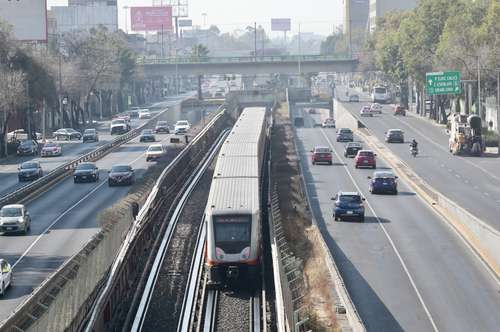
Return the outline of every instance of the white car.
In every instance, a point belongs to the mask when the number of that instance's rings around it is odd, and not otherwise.
[[[11,285],[12,281],[12,269],[9,263],[4,259],[0,259],[0,295],[4,295],[6,291],[7,288]]]
[[[372,113],[377,114],[382,114],[382,108],[383,108],[381,104],[377,103],[373,103],[372,105],[371,103],[370,109]]]
[[[177,134],[187,134],[187,133],[191,127],[190,123],[186,120],[179,120],[181,121],[177,121],[174,128],[174,133]]]
[[[322,124],[322,127],[325,128],[335,128],[335,120],[332,118],[327,118],[327,120],[326,118]]]
[[[371,112],[370,106],[363,106],[361,110],[360,111],[360,116],[368,116],[372,117],[373,115],[372,110]]]
[[[20,204],[12,204],[3,206],[0,210],[0,232],[4,234],[9,233],[21,232],[25,234],[30,230],[31,226],[31,219],[29,213],[26,209],[24,205]]]
[[[164,145],[160,144],[153,144],[149,146],[147,151],[146,152],[146,161],[148,162],[151,160],[156,160],[161,158],[166,155],[167,151],[166,147]]]
[[[140,119],[150,119],[151,117],[151,113],[147,110],[141,110],[140,112],[139,110],[138,117]]]
[[[110,134],[112,135],[116,134],[120,135],[125,133],[129,131],[131,128],[128,122],[124,119],[120,118],[116,118],[111,121],[110,128]]]

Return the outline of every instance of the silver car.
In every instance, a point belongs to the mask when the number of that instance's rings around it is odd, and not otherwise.
[[[12,269],[9,263],[4,259],[0,259],[0,295],[4,295],[6,291],[7,288],[11,285],[12,281]]]
[[[20,204],[4,205],[0,211],[0,232],[5,234],[10,233],[21,232],[25,234],[30,230],[31,224],[31,219],[29,213],[26,209],[24,205]]]

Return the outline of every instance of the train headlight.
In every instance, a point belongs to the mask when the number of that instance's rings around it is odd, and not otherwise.
[[[222,249],[218,248],[216,248],[216,258],[221,260],[224,259],[224,251]]]
[[[241,258],[244,259],[248,259],[250,252],[250,247],[246,247],[241,253]]]

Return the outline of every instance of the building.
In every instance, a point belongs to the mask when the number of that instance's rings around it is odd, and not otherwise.
[[[376,22],[378,17],[383,17],[387,12],[398,10],[402,11],[411,10],[415,8],[417,4],[417,0],[369,0],[369,29],[370,33],[374,31],[376,27]]]
[[[51,15],[55,18],[57,25],[58,33],[64,33],[74,31],[88,30],[101,25],[105,27],[110,31],[114,31],[118,30],[118,9],[116,1],[94,0],[69,0],[68,6],[51,6]]]
[[[368,26],[369,0],[344,0],[344,33],[347,34],[351,33],[352,31],[361,30],[367,31]]]

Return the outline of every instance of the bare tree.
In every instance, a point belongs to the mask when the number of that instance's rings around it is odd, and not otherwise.
[[[25,74],[21,71],[12,70],[4,66],[0,66],[0,110],[2,113],[0,138],[0,148],[1,146],[0,154],[4,156],[7,155],[7,133],[8,123],[12,115],[16,110],[20,106],[26,101],[25,90]]]

